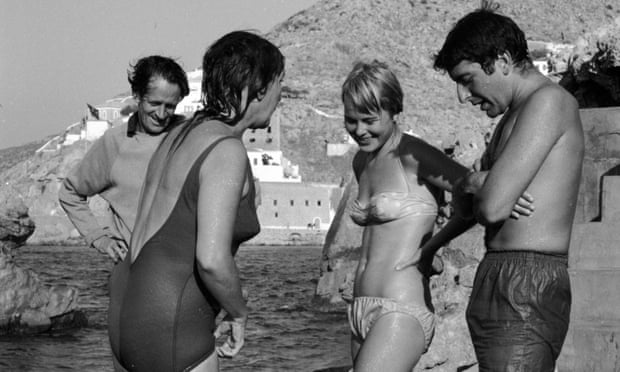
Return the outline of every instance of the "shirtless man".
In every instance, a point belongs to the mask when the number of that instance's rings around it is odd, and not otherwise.
[[[523,31],[510,19],[485,8],[466,15],[451,30],[435,59],[434,68],[447,71],[456,85],[459,102],[478,106],[491,118],[501,117],[481,162],[481,171],[469,173],[455,193],[455,199],[460,200],[469,193],[474,219],[486,227],[485,242],[487,252],[477,271],[467,313],[467,320],[481,371],[553,371],[568,329],[571,295],[567,266],[568,248],[576,206],[584,152],[584,142],[577,102],[568,92],[541,74],[532,64]],[[514,214],[513,209],[520,196],[530,193],[537,209],[532,213]]]

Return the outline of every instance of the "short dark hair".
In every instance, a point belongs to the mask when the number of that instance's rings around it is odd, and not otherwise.
[[[269,84],[277,78],[284,70],[285,58],[276,46],[261,36],[245,31],[234,31],[225,35],[213,43],[206,51],[203,58],[203,70],[202,85],[204,112],[210,118],[219,120],[228,124],[235,124],[243,116],[241,99],[243,90],[247,87],[248,91],[247,101],[245,106],[260,94],[266,92]]]
[[[499,55],[505,52],[509,54],[516,66],[523,67],[533,64],[528,52],[527,42],[524,33],[511,18],[496,13],[489,9],[480,9],[468,14],[459,20],[449,33],[440,51],[434,57],[434,68],[438,70],[450,71],[463,60],[479,63],[486,73],[492,73],[494,69],[493,64]]]
[[[143,97],[148,91],[148,86],[153,78],[160,77],[171,83],[179,86],[181,93],[181,97],[186,97],[189,93],[189,85],[186,73],[183,69],[176,61],[171,58],[157,55],[145,57],[138,60],[134,65],[130,65],[131,69],[128,72],[128,80],[131,86],[132,93],[137,97]]]

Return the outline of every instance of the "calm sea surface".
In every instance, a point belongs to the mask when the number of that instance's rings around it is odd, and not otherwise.
[[[232,360],[223,360],[220,365],[222,371],[313,371],[319,369],[350,364],[348,327],[344,311],[322,312],[311,303],[319,273],[320,247],[258,247],[244,246],[239,251],[237,258],[244,286],[249,295],[248,303],[252,310],[246,334],[246,343],[240,354]],[[112,264],[94,250],[83,247],[48,247],[29,246],[18,249],[16,260],[21,267],[33,269],[48,284],[65,284],[80,288],[80,306],[86,313],[90,323],[86,328],[61,334],[22,337],[0,338],[0,371],[112,371],[106,326],[106,308],[108,300],[107,280]]]

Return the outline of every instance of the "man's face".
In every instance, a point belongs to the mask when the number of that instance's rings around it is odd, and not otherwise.
[[[462,103],[470,102],[473,106],[480,106],[480,109],[486,112],[487,116],[494,118],[504,113],[508,107],[509,101],[506,99],[508,86],[504,80],[496,61],[493,72],[489,74],[485,72],[479,63],[463,60],[448,72],[450,76],[457,86],[457,93],[459,101]]]
[[[150,135],[157,135],[163,132],[168,126],[175,111],[176,106],[182,100],[181,91],[178,85],[169,82],[161,77],[156,77],[149,82],[147,93],[143,96],[138,98],[138,112],[140,124],[137,131],[146,133]]]

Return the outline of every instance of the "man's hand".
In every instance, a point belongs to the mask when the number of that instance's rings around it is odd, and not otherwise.
[[[457,183],[454,190],[452,203],[456,214],[466,219],[470,216],[471,211],[473,215],[473,197],[482,187],[488,175],[488,171],[475,171],[471,172]],[[517,219],[521,216],[530,216],[534,211],[534,198],[526,189],[513,207],[511,214],[511,218]]]
[[[454,186],[452,196],[452,201],[451,203],[454,209],[455,215],[465,220],[471,220],[473,217],[473,197],[481,188],[489,172],[483,171],[485,172],[471,172],[459,180]]]
[[[399,271],[411,266],[417,266],[419,271],[426,277],[443,273],[443,261],[440,256],[430,254],[428,249],[420,248],[415,251],[411,257],[400,261],[395,265],[395,270]]]
[[[511,213],[511,218],[517,219],[521,216],[530,216],[534,211],[533,197],[526,191],[520,196]]]
[[[127,249],[119,244],[119,242],[113,239],[106,235],[104,235],[92,242],[92,246],[96,249],[101,253],[107,255],[112,258],[115,263],[124,259],[127,253]]]
[[[217,346],[216,348],[217,356],[225,358],[232,358],[240,351],[244,344],[245,330],[247,320],[247,316],[239,318],[233,318],[230,314],[226,314],[223,320],[218,325],[214,333],[214,337],[217,339],[222,336],[227,336],[225,341],[221,346]]]

